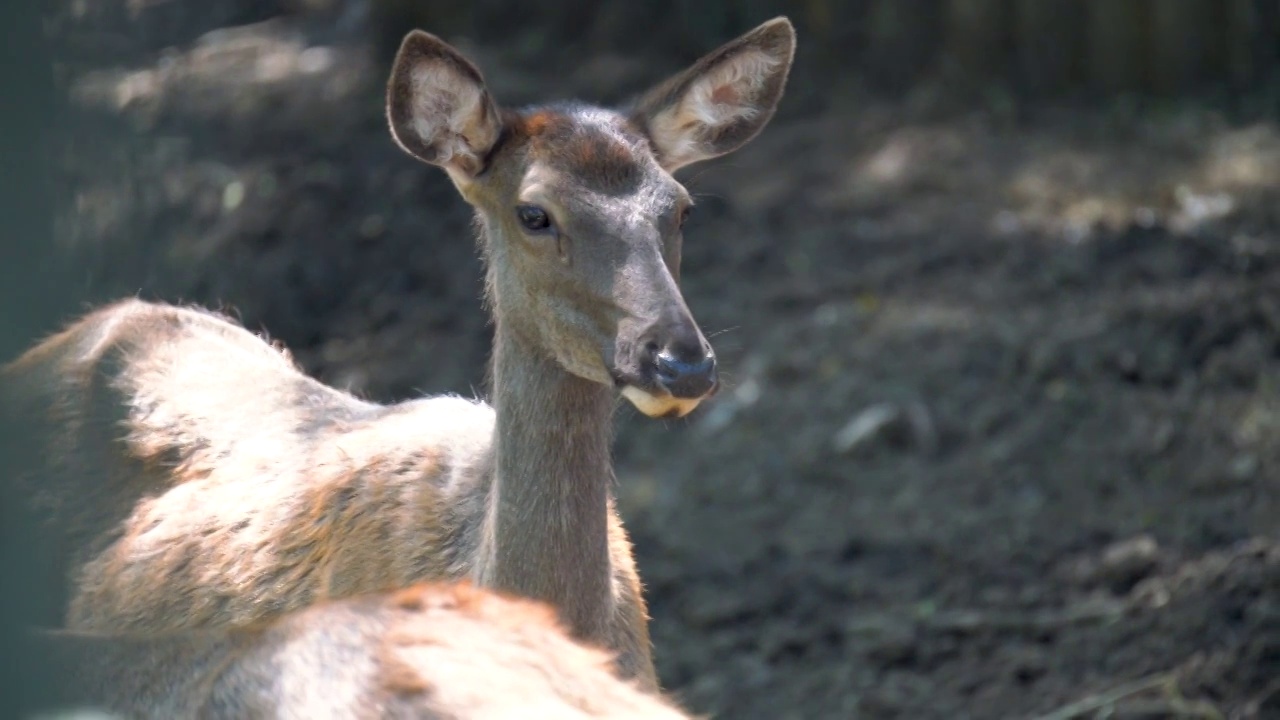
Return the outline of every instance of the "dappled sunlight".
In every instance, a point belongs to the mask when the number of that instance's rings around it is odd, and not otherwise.
[[[781,126],[759,144],[778,148],[773,152],[758,151],[758,171],[714,180],[716,189],[749,205],[788,198],[823,210],[849,214],[854,234],[869,239],[964,231],[984,231],[996,237],[1024,237],[1035,234],[1077,243],[1097,233],[1163,225],[1181,233],[1230,217],[1244,206],[1273,199],[1280,184],[1280,128],[1271,122],[1236,128],[1208,110],[1185,109],[1173,116],[1119,124],[1101,115],[1069,110],[1040,122],[1011,126],[979,113],[922,123],[911,121],[904,107],[873,101],[856,117],[833,117]],[[788,146],[805,148],[804,175],[821,180],[798,188],[793,176],[771,171],[768,159]]]
[[[1150,227],[1161,223],[1178,232],[1190,232],[1204,224],[1228,217],[1244,203],[1274,197],[1280,176],[1280,135],[1272,122],[1241,129],[1229,127],[1211,117],[1193,117],[1188,121],[1163,124],[1152,120],[1136,129],[1128,129],[1112,141],[1103,134],[1047,153],[1030,152],[1005,185],[1009,206],[991,227],[998,232],[1011,230],[1047,233],[1078,242],[1098,230],[1117,232],[1131,225]]]
[[[1074,240],[1083,239],[1096,224],[1108,223],[1117,228],[1133,220],[1132,214],[1134,199],[1122,197],[1108,170],[1106,157],[1102,153],[1075,149],[1068,149],[1051,153],[1044,157],[1032,158],[1014,174],[1008,185],[1009,207],[998,218],[993,229],[1007,232],[1010,228],[1010,215],[1017,220],[1011,229],[1038,231],[1050,230]],[[1144,198],[1138,201],[1144,207],[1155,198]]]
[[[282,95],[293,95],[296,102],[344,102],[370,82],[374,67],[364,48],[309,44],[299,31],[273,21],[207,33],[187,49],[167,51],[153,67],[94,70],[72,81],[71,98],[88,106],[126,112],[145,121],[160,112],[196,115],[249,114],[268,110]]]
[[[1245,192],[1277,187],[1280,183],[1280,131],[1274,123],[1265,123],[1244,128],[1225,131],[1210,139],[1200,170],[1202,180],[1211,188],[1216,190]]]
[[[250,308],[244,320],[282,333],[313,309],[341,305],[341,278],[357,255],[365,265],[382,256],[400,272],[384,282],[411,284],[404,253],[383,249],[392,207],[408,208],[398,213],[400,225],[422,223],[423,199],[453,200],[443,179],[432,186],[421,167],[399,157],[385,130],[381,97],[383,79],[369,49],[361,44],[321,44],[310,40],[301,28],[279,20],[209,32],[188,46],[159,53],[148,66],[90,71],[69,86],[83,129],[63,136],[63,211],[56,218],[55,239],[62,251],[86,264],[87,282],[99,292],[187,297],[218,307]],[[334,382],[365,391],[370,354],[399,356],[429,352],[412,334],[351,343],[334,332],[324,356],[337,359]],[[353,297],[352,323],[384,323],[409,311],[365,295]],[[313,287],[305,301],[255,303],[283,281]],[[470,240],[465,217],[450,217],[442,229],[455,235],[465,261]],[[353,216],[342,212],[348,202],[365,208]],[[120,122],[95,121],[104,114]],[[447,310],[423,308],[435,316]],[[383,381],[396,371],[382,371]]]
[[[953,189],[947,175],[958,170],[970,169],[967,165],[973,160],[963,128],[948,126],[908,126],[893,131],[868,153],[856,159],[845,181],[845,190],[854,198],[883,198],[887,193],[922,191],[944,191]]]

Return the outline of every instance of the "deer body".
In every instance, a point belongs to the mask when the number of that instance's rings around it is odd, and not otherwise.
[[[395,141],[416,159],[442,167],[478,215],[494,331],[490,405],[455,397],[426,398],[387,407],[362,401],[304,376],[284,354],[226,319],[201,310],[129,301],[99,309],[31,350],[2,371],[6,404],[33,426],[49,461],[32,478],[65,542],[69,585],[67,625],[77,630],[150,633],[259,624],[327,599],[404,587],[417,581],[471,579],[482,587],[548,602],[576,638],[612,650],[622,674],[655,689],[645,607],[631,552],[611,497],[610,420],[619,393],[648,416],[685,415],[716,390],[715,357],[678,291],[681,229],[692,200],[670,173],[682,166],[729,152],[751,139],[766,124],[781,96],[795,45],[790,23],[778,18],[733,41],[651,91],[625,112],[568,103],[517,111],[500,109],[471,63],[437,37],[414,31],[404,41],[388,84],[388,116]]]
[[[489,587],[513,586],[528,596],[550,598],[582,638],[615,649],[627,676],[651,673],[642,596],[626,536],[608,498],[608,421],[613,398],[579,389],[597,408],[572,407],[571,417],[546,417],[548,406],[516,408],[515,418],[536,417],[528,453],[505,447],[522,467],[495,498],[495,412],[488,405],[457,397],[432,397],[387,407],[364,402],[307,377],[280,351],[226,319],[201,310],[129,301],[101,308],[9,368],[12,388],[39,390],[36,402],[52,409],[55,428],[74,423],[77,432],[57,435],[56,477],[71,479],[77,492],[38,488],[55,495],[54,524],[77,530],[68,627],[82,630],[151,632],[259,622],[322,600],[403,587],[423,579],[475,579]],[[559,445],[548,434],[561,434],[589,457],[564,456],[568,469],[534,460]],[[500,539],[509,542],[518,561],[495,567]],[[507,512],[535,514],[531,522],[507,517]],[[27,375],[49,372],[58,385]],[[571,594],[588,587],[600,595]]]

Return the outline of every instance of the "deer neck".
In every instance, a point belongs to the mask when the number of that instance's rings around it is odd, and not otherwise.
[[[487,545],[481,581],[492,588],[553,603],[574,633],[584,639],[603,641],[614,612],[613,575],[608,544],[608,514],[613,473],[610,459],[611,421],[614,399],[611,389],[572,375],[504,325],[499,317],[495,332],[492,386],[495,411],[494,472],[483,542]]]

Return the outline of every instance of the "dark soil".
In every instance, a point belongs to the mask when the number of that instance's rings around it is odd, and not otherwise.
[[[1071,717],[1280,717],[1280,301],[1280,126],[1229,122],[1210,110],[1176,106],[1137,115],[1122,106],[1086,110],[989,107],[942,112],[925,89],[900,102],[876,101],[849,90],[828,99],[810,77],[772,126],[744,152],[683,175],[701,203],[686,233],[685,296],[722,357],[728,387],[688,421],[656,422],[622,410],[617,449],[620,499],[648,590],[661,678],[692,710],[724,718],[1024,718],[1085,701]],[[96,301],[128,293],[226,308],[288,345],[307,369],[325,381],[383,401],[480,387],[489,342],[468,210],[440,172],[415,163],[391,145],[381,110],[385,61],[326,25],[283,19],[215,32],[166,51],[143,46],[120,67],[70,71],[58,236]],[[535,63],[518,49],[465,47],[510,104],[573,95],[601,99],[640,89],[672,66],[605,54],[584,63]]]

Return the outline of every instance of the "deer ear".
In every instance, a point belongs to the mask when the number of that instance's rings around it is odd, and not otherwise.
[[[661,164],[669,171],[696,162],[729,153],[751,140],[770,120],[783,93],[794,55],[795,35],[791,23],[783,16],[767,22],[700,59],[685,71],[669,79],[642,96],[630,113],[633,121],[645,131],[656,149]]]
[[[421,160],[445,168],[454,179],[474,177],[484,169],[484,160],[497,141],[501,130],[501,122],[497,106],[487,89],[480,71],[458,51],[434,35],[415,29],[405,37],[395,59],[387,90],[387,113],[393,139],[406,151]]]

